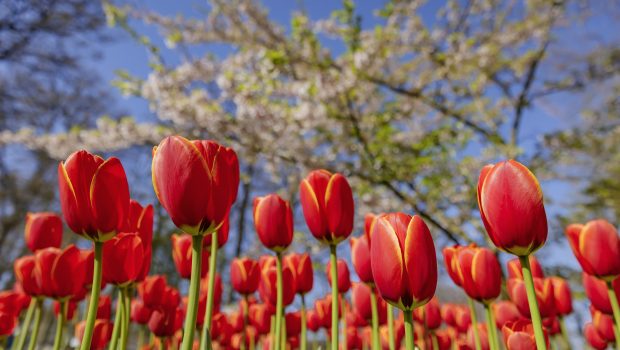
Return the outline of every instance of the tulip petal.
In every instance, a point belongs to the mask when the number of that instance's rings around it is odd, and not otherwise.
[[[405,271],[402,250],[396,233],[388,221],[382,217],[375,224],[373,230],[373,243],[371,246],[371,252],[372,268],[375,284],[382,297],[387,301],[394,304],[399,304],[405,287],[403,279]]]
[[[431,234],[427,226],[419,216],[414,215],[409,223],[407,230],[404,249],[404,260],[406,277],[408,281],[409,289],[412,294],[414,303],[414,307],[424,304],[432,298],[435,292],[437,281],[437,263],[436,259],[435,248]]]
[[[313,186],[322,186],[327,187],[328,179],[324,179],[316,176],[309,179],[302,180],[300,187],[300,200],[305,220],[311,232],[317,239],[321,240],[325,239],[324,235],[327,230],[327,223],[323,214],[324,212],[324,204],[323,198],[319,198],[322,192],[319,189],[316,193]]]
[[[84,287],[86,272],[86,267],[82,260],[81,253],[73,244],[63,250],[56,259],[51,270],[51,281],[55,292],[55,296],[61,298],[75,295]]]
[[[479,295],[486,301],[492,300],[497,298],[501,292],[501,268],[496,256],[489,250],[485,248],[478,248],[472,262],[472,279]]]
[[[588,262],[595,275],[602,277],[617,276],[620,274],[620,242],[617,231],[611,224],[604,220],[595,220],[589,222],[583,227],[579,236],[579,243],[578,248],[584,260]]]
[[[345,177],[340,174],[334,174],[330,179],[325,194],[325,212],[327,216],[327,221],[329,230],[334,236],[334,241],[338,242],[349,236],[353,228],[354,210],[353,193]]]
[[[125,225],[126,216],[129,209],[129,189],[124,169],[120,161],[116,158],[112,157],[104,162],[97,170],[94,175],[90,187],[90,200],[92,211],[92,215],[95,223],[101,234],[110,233],[114,234]],[[97,239],[104,241],[110,237],[101,236]]]

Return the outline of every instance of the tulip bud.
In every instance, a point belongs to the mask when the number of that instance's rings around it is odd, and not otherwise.
[[[42,295],[42,289],[35,277],[34,272],[35,267],[36,263],[36,259],[34,255],[27,255],[19,258],[15,260],[14,265],[14,272],[17,280],[21,285],[25,293],[31,296],[35,296]]]
[[[173,234],[171,237],[173,262],[180,277],[184,279],[190,279],[191,275],[192,259],[192,236],[187,234]],[[208,273],[209,255],[210,257],[209,251],[203,249],[202,253],[201,272],[201,277],[204,277]]]
[[[572,312],[572,300],[571,293],[569,285],[567,281],[559,277],[551,277],[550,279],[553,285],[555,308],[556,312],[560,315],[566,316]]]
[[[583,273],[582,278],[585,294],[595,308],[609,315],[613,315],[612,307],[610,302],[606,284],[605,282],[593,276]],[[620,278],[616,278],[612,283],[613,288],[617,297],[620,296]]]
[[[13,334],[13,332],[17,324],[18,320],[16,316],[12,314],[0,311],[0,340]]]
[[[284,257],[283,263],[289,266],[294,275],[294,279],[296,283],[296,292],[303,295],[311,291],[313,287],[313,273],[312,262],[309,254],[305,253],[301,254],[293,253]]]
[[[131,302],[131,320],[135,323],[142,325],[148,324],[150,318],[153,311],[145,305],[141,300],[133,299]]]
[[[573,251],[584,271],[589,274],[607,280],[612,279],[620,275],[620,240],[616,228],[608,222],[604,220],[596,220],[588,222],[585,226],[579,225],[569,225],[566,230],[566,234]]]
[[[35,265],[34,274],[38,284],[42,287],[41,293],[49,298],[61,299],[77,295],[82,289],[84,285],[84,279],[86,275],[85,266],[82,262],[80,251],[74,245],[70,245],[62,251],[56,248],[47,248],[38,250],[35,256]]]
[[[362,282],[367,283],[373,283],[373,279],[372,274],[370,256],[370,245],[368,239],[366,235],[356,238],[352,237],[350,241],[351,251],[351,258],[353,266],[358,276]]]
[[[371,300],[371,287],[362,283],[353,283],[352,286],[351,293],[352,305],[356,313],[367,322],[371,321],[372,317]],[[378,318],[379,324],[385,323],[387,319],[387,306],[384,300],[375,295],[377,299]]]
[[[256,231],[261,242],[265,247],[276,252],[280,252],[287,248],[291,243],[293,238],[293,217],[291,208],[288,202],[284,200],[276,194],[271,194],[264,197],[258,197],[254,199],[254,203],[253,214]]]
[[[533,327],[529,320],[520,320],[515,322],[510,322],[503,327],[502,332],[505,345],[506,343],[507,350],[536,350],[536,345]],[[546,331],[545,334],[545,339],[548,348],[549,345],[549,341]]]
[[[442,322],[441,314],[440,309],[440,305],[437,297],[433,297],[429,302],[422,307],[418,308],[414,310],[413,315],[416,321],[424,325],[427,329],[434,330],[440,327]]]
[[[509,253],[519,256],[526,256],[537,250],[545,243],[547,236],[547,221],[543,201],[542,191],[536,177],[522,164],[513,160],[509,160],[492,165],[488,165],[483,168],[480,175],[478,185],[478,202],[482,220],[490,238],[497,247]]]
[[[180,136],[170,136],[161,141],[159,145],[153,149],[152,175],[155,192],[162,205],[166,210],[177,227],[192,235],[204,235],[212,233],[220,227],[228,215],[231,206],[236,199],[239,181],[239,167],[236,154],[232,149],[224,147],[212,141],[202,140],[188,140]]]
[[[270,333],[271,319],[272,314],[273,316],[273,311],[268,304],[254,304],[249,307],[249,320],[251,325],[256,329],[258,333],[262,335]]]
[[[306,222],[312,234],[320,241],[330,244],[337,244],[347,238],[351,233],[353,228],[354,210],[354,204],[352,191],[345,177],[338,173],[333,174],[325,170],[314,170],[300,183],[300,200]]]
[[[290,313],[286,313],[285,318],[286,332],[287,336],[296,336],[300,334],[301,330],[301,316],[299,312],[288,312]]]
[[[261,281],[259,284],[259,294],[262,300],[271,304],[272,305],[276,305],[277,297],[277,270],[275,266],[268,268],[262,272]],[[295,295],[295,283],[294,276],[290,268],[285,265],[282,271],[282,278],[283,286],[288,286],[283,289],[283,305],[286,306],[293,302]]]
[[[481,350],[489,350],[490,348],[489,339],[487,330],[486,325],[482,323],[478,323],[477,325],[472,325],[469,329],[467,333],[467,344],[471,349],[475,349],[475,336],[473,327],[477,327],[478,332],[480,340]]]
[[[144,257],[141,270],[136,279],[138,281],[143,281],[150,271],[152,252],[153,220],[153,206],[149,204],[145,208],[138,202],[132,199],[130,200],[129,215],[126,225],[122,230],[122,232],[133,233],[137,233],[142,243],[144,253]]]
[[[384,214],[377,219],[373,227],[371,251],[372,270],[376,287],[383,299],[399,308],[410,310],[425,304],[431,299],[435,292],[437,281],[437,264],[434,244],[429,229],[421,218],[417,216],[412,217],[403,213]]]
[[[154,308],[159,305],[164,296],[167,286],[166,278],[162,275],[154,275],[146,277],[144,281],[138,283],[137,288],[138,294],[141,299],[145,305],[150,308]]]
[[[104,244],[103,249],[103,259],[112,263],[104,264],[103,269],[103,277],[107,282],[115,285],[124,286],[136,281],[142,269],[142,265],[144,260],[144,249],[139,236],[135,233],[121,233]]]
[[[605,314],[598,310],[590,306],[590,310],[592,318],[592,322],[598,334],[607,342],[615,342],[614,323],[613,317],[609,315]]]
[[[336,265],[338,280],[337,279],[338,293],[347,293],[351,286],[350,278],[350,274],[347,263],[342,259],[338,259],[337,262],[337,267]],[[329,285],[331,286],[332,282],[331,275],[330,270],[331,272],[331,260],[327,265],[326,269],[326,273]]]
[[[584,331],[584,335],[589,345],[593,348],[597,350],[602,350],[607,349],[608,345],[607,341],[604,339],[602,337],[595,328],[591,322],[585,325]]]
[[[457,250],[451,261],[452,268],[456,267],[456,274],[460,283],[467,295],[471,298],[488,304],[499,296],[501,289],[502,275],[501,268],[496,256],[488,248],[470,247],[464,247]],[[445,249],[444,256],[446,256]]]
[[[508,279],[516,278],[522,280],[523,280],[523,276],[522,267],[519,259],[515,258],[508,261],[507,265],[508,275]],[[533,278],[544,278],[544,273],[541,265],[534,255],[529,255],[530,268]]]
[[[26,216],[26,223],[24,232],[26,244],[31,251],[35,252],[40,249],[51,247],[59,248],[61,244],[63,230],[61,218],[54,213],[44,212],[42,213],[28,213]]]
[[[550,279],[546,279],[534,278],[534,285],[538,307],[543,318],[549,317],[555,315],[555,303],[554,298],[553,285]],[[525,284],[523,280],[515,279],[510,279],[507,283],[507,289],[511,300],[517,307],[520,313],[525,317],[530,318],[530,311],[527,297]]]
[[[129,189],[124,169],[120,161],[114,156],[105,161],[100,157],[83,150],[71,154],[64,163],[60,162],[58,169],[59,189],[61,207],[65,220],[70,228],[77,234],[94,241],[104,242],[110,239],[125,226],[129,209]]]
[[[498,301],[492,304],[492,311],[494,315],[496,322],[496,326],[500,329],[509,322],[513,322],[519,320],[523,318],[521,314],[514,303],[510,301]]]
[[[113,325],[109,320],[105,319],[97,319],[94,324],[93,333],[90,349],[93,350],[104,350],[110,340],[112,335]],[[85,320],[76,325],[76,329],[75,334],[77,339],[81,341],[84,334],[85,324]]]
[[[231,284],[234,290],[241,294],[247,295],[256,292],[260,279],[260,268],[257,262],[248,258],[240,258],[242,259],[234,258],[231,263]]]

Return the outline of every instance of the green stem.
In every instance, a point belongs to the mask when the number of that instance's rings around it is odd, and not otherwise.
[[[571,345],[568,337],[568,333],[566,327],[564,319],[562,316],[559,316],[558,319],[560,327],[561,335],[562,340],[564,344],[564,349],[571,349]]]
[[[138,331],[137,349],[142,349],[144,344],[144,338],[145,334],[144,326],[140,325]]]
[[[15,349],[18,350],[22,350],[24,346],[25,342],[33,315],[35,311],[37,303],[37,298],[32,296],[31,301],[26,314],[25,319],[20,330],[20,333],[17,339]]]
[[[491,309],[490,304],[484,304],[486,315],[487,327],[490,349],[493,350],[500,350],[499,346],[499,342],[497,333],[497,329],[493,313]]]
[[[338,350],[339,343],[338,340],[338,331],[339,333],[338,320],[339,320],[338,315],[339,308],[338,303],[338,286],[337,263],[337,253],[335,244],[331,244],[330,247],[331,280],[332,294],[332,322],[331,327],[332,331],[331,350]]]
[[[276,312],[274,345],[274,349],[277,350],[281,349],[281,337],[282,333],[283,313],[283,277],[282,256],[279,251],[276,255],[277,279],[277,287]]]
[[[478,328],[477,316],[476,315],[475,308],[473,300],[469,296],[467,299],[471,315],[472,325],[474,335],[475,345],[476,350],[482,350],[481,343]]]
[[[90,349],[96,317],[101,286],[102,272],[102,252],[103,242],[94,242],[94,268],[92,285],[87,316],[84,333],[82,340],[80,350],[88,350]]]
[[[378,309],[377,302],[378,304],[378,297],[374,286],[368,286],[371,290],[371,302],[372,324],[372,350],[381,350],[380,343],[379,332]]]
[[[124,314],[123,321],[123,326],[121,330],[121,342],[120,349],[125,350],[127,346],[129,331],[130,323],[131,325],[130,314],[131,297],[130,295],[129,288],[125,287],[121,289],[121,295],[123,299],[123,310],[124,308],[123,316]]]
[[[440,350],[437,337],[434,331],[432,331],[431,334],[432,349],[435,350]]]
[[[394,320],[393,307],[390,303],[387,306],[387,315],[388,329],[389,345],[389,349],[391,350],[395,350],[395,341],[394,324]]]
[[[405,331],[405,341],[406,349],[409,350],[413,350],[415,349],[414,340],[414,328],[413,324],[412,311],[410,310],[403,310],[404,315]]]
[[[275,315],[271,315],[273,316],[270,316],[270,341],[271,339],[270,345],[270,349],[268,350],[274,350],[275,348],[275,340],[274,342],[275,336]]]
[[[304,294],[301,294],[301,330],[300,349],[302,350],[306,350],[307,348],[307,336],[306,311],[305,298]]]
[[[243,335],[243,341],[242,345],[245,349],[245,345],[249,343],[247,338],[247,334],[246,330],[249,324],[249,299],[247,294],[242,295],[244,299],[243,310],[243,325],[244,325],[242,333]]]
[[[609,299],[612,307],[615,324],[614,331],[616,342],[616,349],[620,349],[620,341],[617,340],[620,339],[620,307],[618,304],[618,300],[614,289],[611,281],[606,281]]]
[[[281,348],[279,349],[286,349],[287,347],[287,338],[286,329],[285,316],[285,312],[284,307],[282,311],[281,328],[281,342],[280,344]]]
[[[67,305],[68,301],[61,301],[59,307],[60,311],[58,317],[54,343],[53,350],[60,350],[62,342],[64,326],[66,319],[67,309]]]
[[[343,303],[341,306],[342,311],[343,329],[342,344],[343,342],[343,349],[348,349],[348,345],[347,343],[348,341],[346,333],[347,329],[346,310],[346,304]],[[344,295],[342,299],[344,300]]]
[[[214,290],[216,270],[218,243],[218,235],[216,231],[210,235],[212,235],[212,239],[210,248],[209,267],[208,276],[207,297],[203,325],[201,330],[200,345],[200,350],[207,350],[207,343],[210,343],[210,338],[207,332],[211,326],[213,316],[214,298]]]
[[[527,295],[531,318],[538,350],[546,350],[547,348],[543,330],[542,321],[537,301],[534,284],[529,261],[529,256],[520,256],[519,259],[521,264]]]
[[[34,327],[32,332],[31,335],[29,343],[28,350],[34,350],[36,345],[42,317],[42,312],[43,300],[41,299],[37,299],[37,303],[35,312],[34,317]]]
[[[204,236],[200,235],[194,235],[192,238],[192,265],[189,290],[189,297],[184,326],[183,338],[181,348],[183,350],[191,350],[193,345],[194,332],[197,316],[197,310],[200,287],[202,251],[202,247]]]
[[[112,335],[111,337],[109,350],[117,350],[118,341],[120,333],[120,330],[122,326],[124,313],[124,308],[123,303],[124,299],[122,295],[122,291],[120,288],[118,291],[118,297],[116,311]]]

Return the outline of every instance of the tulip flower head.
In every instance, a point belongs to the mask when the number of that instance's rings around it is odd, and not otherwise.
[[[614,325],[614,321],[613,317],[602,312],[591,306],[590,311],[592,318],[592,322],[598,334],[607,342],[615,342]]]
[[[100,157],[83,150],[71,154],[65,162],[60,162],[58,168],[59,190],[61,206],[65,220],[72,231],[90,240],[104,242],[110,239],[125,226],[129,209],[129,189],[124,169],[119,159],[112,157],[105,161]]]
[[[313,236],[322,242],[334,245],[346,239],[351,233],[353,228],[354,210],[354,204],[352,191],[348,182],[344,176],[337,173],[333,174],[325,170],[314,170],[300,183],[300,200],[306,222]]]
[[[231,272],[230,276],[232,286],[235,291],[241,294],[247,295],[252,294],[257,290],[260,282],[261,272],[257,261],[247,258],[234,258],[230,266]]]
[[[402,213],[393,213],[380,216],[373,226],[371,252],[372,270],[377,290],[387,302],[403,310],[411,310],[428,302],[434,295],[437,282],[437,264],[434,244],[429,229],[419,216],[412,216]]]
[[[518,320],[520,321],[510,322],[503,327],[502,330],[503,337],[507,350],[537,350],[533,327],[530,321],[526,320]],[[549,347],[549,341],[546,331],[545,333],[545,341]]]
[[[159,201],[166,210],[177,227],[192,235],[206,235],[214,232],[221,226],[228,215],[231,206],[236,199],[239,181],[239,166],[236,154],[232,149],[224,147],[215,142],[206,140],[188,140],[180,136],[171,136],[162,140],[160,144],[153,149],[152,174],[153,185]]]
[[[523,318],[523,317],[514,303],[510,301],[505,300],[495,302],[491,305],[492,311],[494,315],[497,328],[501,329],[505,325],[510,322],[513,322]]]
[[[545,279],[535,278],[534,283],[537,303],[542,317],[550,317],[555,315],[555,306],[553,285],[550,279],[546,278]],[[530,310],[526,293],[526,288],[524,280],[514,279],[509,279],[507,283],[507,289],[511,300],[517,307],[520,313],[525,317],[530,318]]]
[[[62,250],[55,248],[47,248],[38,250],[35,256],[35,267],[33,272],[39,286],[41,286],[41,293],[48,297],[61,300],[66,299],[79,294],[85,283],[84,279],[86,275],[85,269],[80,252],[73,244]]]
[[[620,275],[620,240],[616,228],[608,222],[604,220],[595,220],[589,222],[585,225],[574,224],[567,227],[566,234],[572,249],[580,264],[585,272],[605,280],[610,281]]]
[[[523,280],[523,273],[521,264],[519,259],[515,258],[508,261],[507,266],[508,275],[508,279],[516,278],[522,280]],[[529,255],[530,270],[533,278],[544,278],[544,273],[541,265],[534,255]]]
[[[571,291],[568,283],[565,279],[558,277],[551,277],[550,279],[553,285],[554,299],[555,305],[555,309],[558,314],[564,316],[572,313],[572,302]]]
[[[256,231],[261,242],[265,247],[276,252],[281,252],[287,248],[291,243],[293,238],[293,219],[292,210],[289,203],[276,194],[271,194],[264,197],[258,197],[254,199],[254,206],[253,211],[255,227]]]
[[[584,331],[584,335],[589,345],[593,348],[597,350],[602,350],[607,349],[608,345],[607,341],[601,336],[592,323],[589,323],[585,325]]]
[[[509,160],[492,165],[488,165],[483,168],[480,175],[478,185],[478,203],[483,223],[490,238],[497,247],[511,254],[519,256],[526,256],[537,250],[545,243],[547,236],[547,222],[542,191],[537,179],[527,167],[514,160]]]
[[[46,212],[40,213],[28,213],[26,216],[26,222],[24,231],[26,244],[31,251],[35,252],[40,249],[51,247],[59,248],[61,244],[63,230],[61,218],[54,213]]]
[[[347,293],[351,286],[350,273],[346,261],[342,259],[337,259],[337,285],[339,293]],[[331,286],[332,282],[330,271],[331,271],[331,262],[328,262],[326,269],[326,273],[329,285]]]
[[[180,277],[184,279],[190,279],[192,263],[192,236],[188,234],[173,234],[171,237],[173,262]],[[202,250],[201,277],[203,277],[208,273],[209,253],[207,250]]]
[[[371,287],[363,283],[353,283],[351,290],[351,298],[354,311],[363,319],[368,322],[370,322],[372,317],[371,302]],[[387,306],[384,300],[380,298],[377,298],[378,320],[380,325],[381,324],[385,323],[387,319]]]
[[[110,340],[112,335],[113,325],[109,320],[105,319],[97,319],[94,326],[93,335],[90,348],[92,350],[104,350]],[[76,338],[80,340],[83,338],[85,326],[85,322],[83,321],[76,325],[76,331],[75,329]]]
[[[305,253],[301,254],[293,253],[285,256],[283,262],[284,264],[288,265],[293,273],[296,286],[296,292],[303,295],[311,291],[313,287],[313,274],[312,261],[309,254]]]
[[[121,286],[125,286],[136,281],[142,269],[142,265],[144,261],[144,249],[140,238],[137,233],[121,233],[104,244],[103,249],[103,255],[105,260],[112,263],[105,264],[103,268],[103,278],[109,283]]]
[[[362,282],[372,284],[373,280],[370,257],[370,245],[367,234],[357,238],[353,237],[350,241],[351,253],[351,258],[353,266],[359,278]]]
[[[584,272],[582,274],[582,278],[585,294],[595,308],[607,314],[612,315],[613,312],[606,284],[604,281],[597,278]],[[617,298],[620,295],[620,277],[612,281],[612,286]]]
[[[500,265],[496,256],[488,248],[474,247],[463,247],[455,249],[453,255],[444,248],[444,257],[448,256],[449,261],[445,261],[447,266],[450,261],[450,266],[449,271],[455,269],[452,273],[458,282],[457,284],[461,286],[469,297],[484,303],[488,304],[497,298],[501,291],[502,274]]]

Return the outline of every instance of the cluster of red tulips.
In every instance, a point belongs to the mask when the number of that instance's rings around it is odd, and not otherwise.
[[[35,348],[45,299],[52,299],[57,320],[54,350],[62,348],[65,324],[76,315],[77,304],[90,295],[87,312],[74,331],[82,349],[125,349],[129,343],[130,326],[140,327],[138,347],[148,349],[307,349],[308,332],[323,332],[331,349],[415,349],[548,349],[551,339],[570,348],[563,318],[572,312],[571,292],[567,281],[559,277],[545,277],[541,266],[532,254],[546,242],[547,222],[541,189],[535,176],[524,166],[512,159],[482,168],[477,191],[482,222],[492,243],[500,250],[517,257],[507,263],[507,281],[495,251],[474,245],[446,247],[442,250],[445,267],[452,281],[466,293],[467,305],[440,303],[435,294],[438,277],[436,250],[430,230],[422,218],[402,213],[366,214],[362,236],[350,238],[351,262],[360,282],[352,282],[347,261],[337,258],[337,245],[348,239],[354,228],[354,196],[345,176],[323,170],[312,171],[300,184],[300,203],[310,233],[330,250],[330,259],[325,273],[332,291],[307,308],[306,295],[313,289],[314,273],[310,255],[286,252],[294,237],[292,206],[276,194],[255,198],[253,210],[255,229],[261,244],[274,253],[255,260],[245,257],[231,260],[228,281],[241,298],[237,309],[221,311],[222,282],[216,268],[218,250],[228,241],[228,215],[238,193],[239,167],[235,152],[212,141],[191,141],[175,135],[164,139],[153,151],[152,178],[157,197],[181,233],[172,235],[172,259],[181,278],[189,279],[188,296],[184,296],[161,275],[149,275],[152,245],[153,208],[130,199],[127,180],[121,162],[113,157],[106,160],[82,150],[73,154],[58,167],[61,208],[70,230],[94,243],[91,250],[80,250],[73,244],[61,249],[63,225],[60,217],[52,213],[29,214],[26,219],[25,242],[33,254],[21,257],[14,262],[16,281],[14,289],[0,293],[0,339],[3,345],[16,329],[12,349]],[[603,349],[613,342],[620,350],[620,309],[617,296],[620,291],[620,241],[615,228],[604,220],[596,220],[583,225],[570,225],[565,231],[574,253],[583,269],[583,285],[591,302],[592,322],[585,327],[585,336],[592,348]],[[485,322],[478,322],[476,303],[485,311]],[[110,295],[99,294],[106,284],[114,286]],[[142,336],[146,328],[152,335],[147,342]],[[299,310],[291,309],[298,294]],[[504,289],[509,300],[498,300]]]

